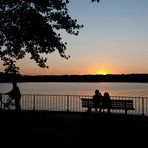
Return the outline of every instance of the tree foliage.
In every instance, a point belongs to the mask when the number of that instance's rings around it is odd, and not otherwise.
[[[16,61],[25,57],[28,52],[30,55],[30,59],[35,60],[39,67],[47,68],[48,66],[46,64],[47,58],[43,54],[49,54],[57,50],[61,57],[68,59],[70,57],[65,54],[66,46],[66,42],[63,42],[61,37],[60,30],[65,30],[68,34],[77,35],[79,34],[79,30],[84,26],[78,24],[76,19],[72,19],[69,15],[67,5],[70,2],[67,0],[0,0],[0,59],[5,62],[2,64],[6,67],[5,72],[18,73],[19,69],[15,64]],[[91,0],[92,2],[96,1],[99,2],[99,0]]]
[[[93,2],[100,2],[100,0],[90,0]]]

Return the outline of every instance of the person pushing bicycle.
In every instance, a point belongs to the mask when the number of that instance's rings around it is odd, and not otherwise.
[[[19,110],[17,111],[21,110],[20,102],[21,98],[21,95],[19,87],[18,87],[16,82],[12,82],[13,87],[11,91],[6,93],[8,95],[9,95],[10,98],[15,100],[15,106],[16,110]]]

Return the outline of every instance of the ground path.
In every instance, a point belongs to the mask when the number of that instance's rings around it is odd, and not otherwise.
[[[100,116],[93,114],[89,115],[85,115],[85,113],[61,112],[34,111],[11,112],[7,111],[0,111],[0,124],[1,128],[0,132],[1,144],[6,146],[25,147],[31,146],[36,147],[70,147],[68,148],[75,147],[92,147],[96,145],[96,147],[109,147],[113,146],[119,148],[133,146],[131,147],[140,146],[148,146],[148,117],[143,116],[129,115],[128,116],[116,114],[108,116],[109,115],[100,115]]]

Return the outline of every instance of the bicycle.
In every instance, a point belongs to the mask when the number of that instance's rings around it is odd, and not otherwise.
[[[8,98],[2,96],[7,94],[1,93],[0,94],[0,110],[14,110],[15,108],[15,106],[14,99],[10,98],[10,97],[8,94]]]

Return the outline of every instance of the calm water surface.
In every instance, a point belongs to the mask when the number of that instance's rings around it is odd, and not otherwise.
[[[110,83],[106,82],[102,83],[85,83],[87,82],[81,83],[62,82],[29,82],[25,83],[18,83],[18,85],[20,89],[22,94],[49,94],[54,95],[52,94],[65,95],[72,95],[70,94],[77,95],[93,95],[95,90],[95,89],[99,89],[102,94],[106,91],[108,91],[109,92],[111,96],[132,96],[136,97],[140,96],[144,97],[148,97],[148,83]],[[12,84],[10,83],[0,83],[0,93],[4,93],[10,91],[12,87]]]

